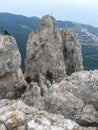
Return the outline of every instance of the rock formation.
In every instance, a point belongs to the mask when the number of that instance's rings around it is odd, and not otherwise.
[[[66,67],[66,71],[67,75],[69,75],[73,73],[74,72],[75,72],[79,71],[83,69],[82,60],[81,46],[78,39],[77,38],[75,31],[71,29],[63,29],[62,31],[61,29],[61,34],[63,42],[63,51],[64,59]]]
[[[83,69],[82,65],[82,61],[81,48],[79,44],[79,42],[77,42],[77,40],[75,32],[71,30],[69,31],[67,30],[66,32],[65,30],[60,33],[60,32],[57,26],[56,25],[56,20],[51,16],[49,16],[47,15],[43,17],[39,27],[38,28],[38,29],[35,34],[34,32],[30,33],[29,38],[27,43],[26,54],[25,66],[26,70],[25,73],[25,77],[31,77],[31,78],[33,81],[37,78],[39,77],[40,73],[47,79],[51,81],[50,82],[56,81],[57,82],[61,81],[65,76],[67,74],[65,73],[70,74],[73,72]]]
[[[67,81],[65,80],[58,84],[57,83],[52,86],[44,96],[44,104],[45,108],[44,109],[49,112],[52,113],[61,114],[65,116],[63,117],[74,120],[79,124],[83,126],[97,126],[98,128],[98,113],[94,105],[91,103],[93,98],[94,97],[93,93],[94,94],[92,90],[90,97],[91,98],[88,97],[86,98],[87,92],[84,91],[87,90],[88,90],[89,93],[89,88],[84,90],[83,89],[87,86],[82,87],[82,89],[78,89],[80,88],[75,84],[73,85],[70,80],[68,81]],[[79,97],[82,97],[83,94],[86,101],[88,98],[90,102],[90,99],[91,99],[91,102],[87,103]],[[97,102],[97,94],[96,97],[94,101]],[[81,94],[78,97],[77,95],[76,97],[77,93]],[[82,90],[83,93],[80,93],[78,92]],[[74,86],[75,87],[71,89],[72,86]],[[81,80],[83,80],[82,78]],[[67,83],[68,82],[68,85]],[[93,88],[93,85],[92,86]],[[68,88],[70,89],[67,89]]]
[[[13,100],[12,101],[5,99],[7,100],[0,100],[0,130],[97,130],[97,128],[95,127],[84,127],[80,126],[74,121],[67,119],[65,119],[63,115],[57,114],[52,114],[45,111],[39,111],[37,108],[28,106],[25,104],[20,100],[17,101]]]
[[[98,70],[94,70],[96,71],[82,71],[73,73],[71,76],[67,77],[64,79],[59,83],[55,83],[44,92],[44,95],[41,95],[40,85],[38,88],[38,85],[34,85],[34,83],[30,83],[30,86],[32,87],[28,87],[28,90],[23,94],[22,99],[26,104],[35,106],[36,107],[41,110],[43,110],[47,111],[51,113],[59,114],[63,115],[66,119],[70,119],[75,121],[82,126],[91,127],[98,127],[98,86]],[[32,94],[34,91],[35,95],[33,94]],[[45,85],[44,83],[43,86]],[[33,92],[31,92],[32,90]]]
[[[18,49],[15,39],[11,36],[4,35],[0,35],[0,130],[98,130],[98,70],[92,71],[83,71],[81,49],[81,47],[77,39],[75,32],[71,29],[64,29],[59,31],[56,25],[55,19],[51,16],[44,16],[38,29],[36,33],[31,33],[28,40],[27,47],[27,51],[25,63],[26,67],[25,76],[28,83],[27,85],[23,75],[20,67],[21,63],[21,56]],[[13,99],[18,98],[18,100],[14,100],[2,99],[5,98]],[[79,71],[81,72],[74,72]]]
[[[61,84],[64,83],[64,86],[66,86],[66,89],[72,93],[79,98],[81,98],[85,103],[86,104],[93,104],[93,105],[98,111],[98,70],[93,70],[95,71],[82,71],[73,73],[71,76],[67,77],[67,81],[64,82],[62,80]]]
[[[20,68],[21,64],[21,56],[18,49],[15,39],[11,36],[5,35],[0,35],[0,98],[15,98],[15,95],[17,95],[16,90],[17,90],[19,96],[18,87],[19,89],[19,86],[21,90],[24,89],[20,87],[25,87],[26,87],[26,83],[23,76],[22,72]]]

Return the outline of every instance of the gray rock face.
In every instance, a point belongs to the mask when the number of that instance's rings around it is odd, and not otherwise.
[[[31,82],[28,86],[25,93],[22,95],[22,100],[28,104],[28,105],[32,105],[33,107],[34,103],[35,105],[37,101],[38,102],[41,98],[41,90],[37,83]]]
[[[0,35],[0,98],[15,98],[15,91],[16,91],[14,87],[15,87],[15,83],[18,88],[18,83],[19,85],[22,81],[22,85],[25,86],[26,84],[26,83],[23,76],[22,72],[20,68],[21,62],[21,56],[19,51],[15,40],[12,36],[8,36],[6,35],[4,36]]]
[[[13,73],[18,70],[17,69],[19,66],[20,68],[21,62],[21,56],[18,49],[15,39],[11,36],[7,36],[7,35],[4,36],[0,35],[0,76],[1,78],[5,76],[7,76],[8,73]]]
[[[64,118],[64,116],[59,114],[51,114],[45,111],[40,111],[36,108],[31,106],[29,106],[25,104],[20,100],[17,101],[13,100],[12,101],[8,100],[0,100],[0,128],[1,128],[0,130],[97,130],[97,127],[82,127],[78,125],[75,121]]]
[[[44,109],[49,112],[52,113],[61,114],[65,116],[63,117],[74,120],[80,124],[80,125],[85,126],[98,126],[98,113],[97,111],[92,104],[85,104],[83,100],[73,94],[71,90],[69,92],[66,88],[66,85],[62,83],[63,84],[59,83],[61,84],[54,84],[45,95],[44,97],[45,107]]]
[[[93,70],[95,71],[84,71],[73,73],[71,76],[67,77],[67,81],[62,81],[61,84],[63,84],[69,92],[73,93],[74,95],[82,99],[85,103],[92,104],[93,104],[96,109],[98,110],[98,70]]]
[[[67,74],[71,74],[72,72],[81,70],[82,68],[82,63],[81,48],[76,39],[75,33],[72,31],[67,31],[65,35],[65,31],[64,30],[61,34],[56,25],[56,20],[52,17],[47,15],[43,17],[39,27],[36,33],[30,33],[29,38],[27,43],[26,54],[25,66],[26,70],[25,73],[25,77],[31,77],[33,80],[40,75],[40,72],[45,77],[52,82],[53,82],[54,79],[57,82],[61,81],[65,76],[67,71]],[[68,40],[68,35],[71,40]],[[65,52],[66,50],[67,48],[67,53]],[[71,53],[70,51],[71,48]],[[66,38],[66,42],[65,40]]]
[[[47,88],[49,87],[46,88],[46,84],[44,84],[44,82],[40,82],[43,84],[40,85],[32,83],[30,85],[26,91],[22,98],[23,101],[27,104],[32,105],[38,108],[38,109],[47,111],[51,113],[60,114],[64,116],[65,118],[70,119],[75,121],[79,124],[83,126],[90,127],[98,127],[98,95],[97,89],[98,79],[98,71],[96,70],[94,71],[82,71],[73,73],[71,76],[67,77],[59,83],[54,83],[51,87]],[[42,85],[44,89],[44,95],[41,95],[41,91],[40,86]],[[30,86],[31,86],[32,89],[30,89]],[[43,80],[44,81],[44,77]],[[41,79],[42,81],[42,78]]]
[[[69,75],[74,72],[78,71],[83,70],[82,60],[81,47],[81,46],[78,40],[77,41],[77,37],[75,31],[71,29],[64,29],[61,31],[61,35],[63,40],[63,52],[65,60],[66,69],[66,73]]]

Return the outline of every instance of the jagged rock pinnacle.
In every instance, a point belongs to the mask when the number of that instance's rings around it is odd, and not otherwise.
[[[47,78],[47,75],[51,75],[48,79],[48,80],[52,80],[50,78],[58,82],[62,80],[66,75],[66,74],[70,74],[76,71],[83,69],[82,64],[81,46],[80,45],[76,37],[76,36],[75,32],[71,30],[69,31],[67,30],[60,32],[56,24],[56,21],[54,17],[47,15],[42,17],[42,20],[40,24],[36,33],[30,33],[29,38],[27,43],[26,54],[25,66],[26,70],[25,73],[25,77],[31,77],[32,80],[34,80],[36,76],[39,76],[40,74],[40,73],[46,77]]]

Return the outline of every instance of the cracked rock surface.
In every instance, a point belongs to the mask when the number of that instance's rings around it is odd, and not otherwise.
[[[40,111],[40,110],[36,108],[31,106],[31,107],[25,104],[20,100],[16,101],[14,100],[10,101],[12,100],[2,99],[4,100],[0,100],[0,130],[97,130],[97,128],[95,127],[82,127],[78,125],[75,121],[69,119],[65,119],[63,115],[57,114],[47,113],[49,112],[44,111]]]

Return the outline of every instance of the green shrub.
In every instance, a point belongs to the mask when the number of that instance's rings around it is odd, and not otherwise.
[[[6,30],[4,30],[3,33],[5,35],[10,35],[10,33]]]
[[[51,72],[48,71],[50,70],[47,70],[46,75],[46,79],[50,81],[52,83],[54,78],[53,75],[53,73]]]
[[[29,77],[26,77],[25,81],[26,80],[28,84],[32,81],[31,78],[32,77],[27,76]]]

